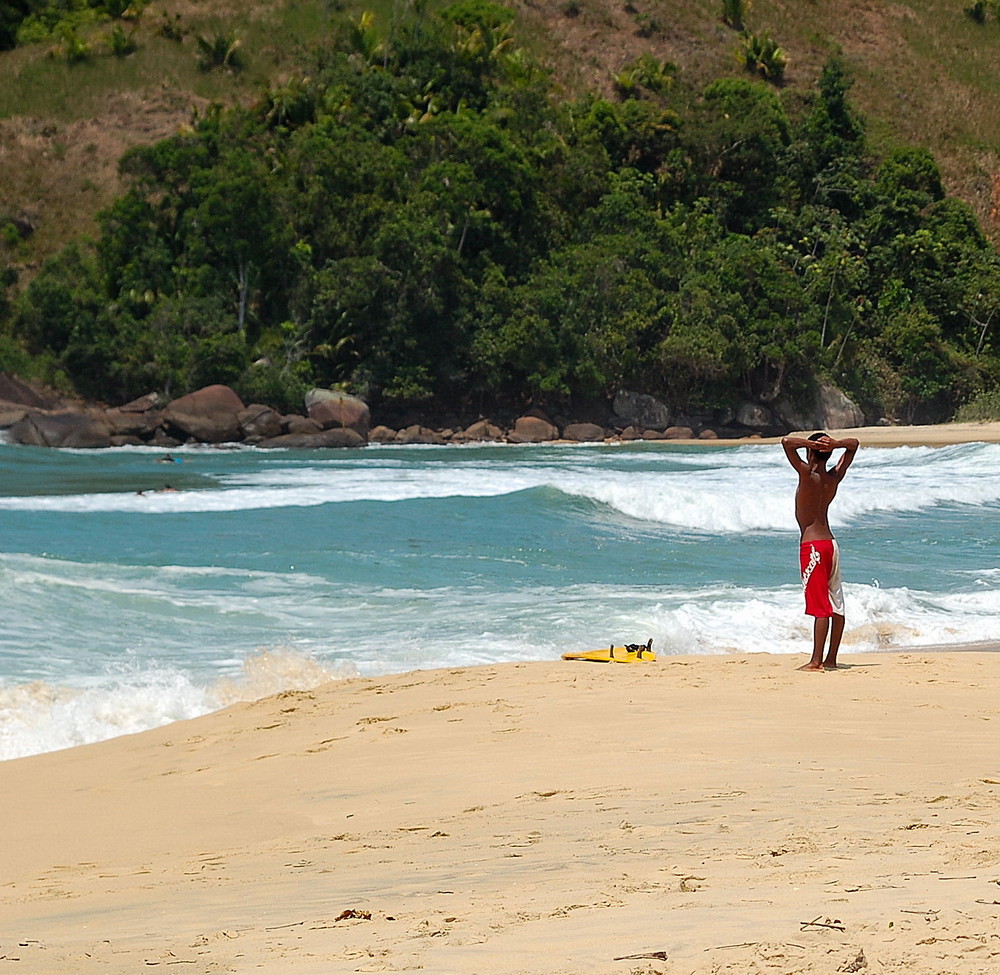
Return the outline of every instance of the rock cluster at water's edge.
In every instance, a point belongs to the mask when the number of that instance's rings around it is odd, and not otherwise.
[[[264,404],[245,404],[229,386],[213,384],[167,402],[154,392],[112,409],[71,404],[0,373],[0,410],[0,427],[13,443],[50,447],[94,448],[130,445],[147,445],[167,449],[185,444],[243,444],[266,448],[317,448],[360,447],[369,444],[459,444],[478,442],[534,444],[558,441],[584,443],[614,441],[740,438],[777,435],[791,429],[836,429],[863,424],[864,418],[858,407],[835,386],[820,387],[813,411],[800,414],[781,401],[774,404],[743,403],[731,411],[691,416],[673,416],[667,406],[647,394],[619,391],[603,421],[558,421],[535,409],[502,426],[487,418],[437,429],[412,421],[395,430],[383,424],[372,426],[369,406],[363,399],[337,390],[314,389],[305,395],[303,414],[283,414]]]

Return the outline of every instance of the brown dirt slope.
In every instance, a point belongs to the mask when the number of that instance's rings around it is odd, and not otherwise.
[[[0,241],[0,253],[30,271],[76,233],[93,231],[95,213],[121,191],[116,162],[125,148],[170,135],[209,100],[246,100],[291,70],[297,51],[323,32],[330,11],[318,2],[233,7],[224,0],[202,0],[198,4],[153,0],[136,29],[140,49],[121,64],[100,52],[107,25],[93,29],[94,59],[70,69],[45,45],[0,54],[0,77],[9,83],[0,90],[0,225],[11,221],[31,235],[16,248]],[[790,58],[783,95],[793,112],[803,92],[812,87],[830,53],[841,50],[855,76],[852,99],[868,119],[872,144],[881,151],[898,142],[927,146],[939,160],[949,192],[969,201],[993,238],[1000,237],[1000,106],[994,52],[1000,41],[1000,20],[975,24],[953,0],[754,0],[745,19],[749,30],[770,33]],[[697,88],[712,77],[741,71],[734,55],[739,35],[721,22],[722,0],[516,0],[523,42],[548,63],[567,93],[587,87],[611,93],[614,74],[645,50],[677,64],[686,83]],[[194,36],[214,32],[237,32],[253,66],[240,77],[199,73],[194,64]],[[180,43],[163,40],[160,29],[172,17],[187,34]],[[380,5],[352,2],[348,9]]]

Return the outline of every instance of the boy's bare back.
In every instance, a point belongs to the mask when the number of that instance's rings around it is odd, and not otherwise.
[[[852,437],[838,441],[826,436],[813,440],[788,436],[782,439],[782,446],[789,461],[798,474],[798,482],[795,498],[795,516],[800,529],[802,541],[808,541],[833,538],[828,519],[829,507],[836,495],[840,483],[853,460],[858,447],[858,441]],[[834,468],[827,469],[826,462],[833,449],[843,448],[844,452]],[[803,460],[796,451],[802,448],[807,449],[807,460]]]

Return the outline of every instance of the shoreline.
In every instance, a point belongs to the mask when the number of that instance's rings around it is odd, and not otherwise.
[[[1000,421],[898,426],[874,426],[831,428],[825,431],[836,438],[855,437],[866,447],[888,447],[949,446],[970,443],[1000,443]],[[743,437],[687,438],[668,437],[624,439],[620,437],[610,437],[597,441],[581,441],[558,438],[524,443],[491,439],[431,442],[415,441],[411,443],[371,441],[367,446],[379,447],[418,446],[543,446],[547,445],[576,446],[645,443],[711,447],[725,446],[779,445],[782,438],[778,436],[766,437],[754,434]],[[208,449],[231,449],[242,446],[255,446],[236,442],[211,443],[205,442],[172,445],[169,449],[190,446]],[[4,437],[5,430],[0,428],[0,444],[14,447],[23,445]],[[166,448],[156,444],[125,444],[161,451]],[[805,436],[815,431],[809,429],[789,431],[789,435]],[[332,449],[319,445],[312,449]]]
[[[1000,827],[991,813],[1000,797],[1000,774],[989,726],[1000,719],[1000,644],[987,649],[920,648],[843,656],[844,669],[816,676],[796,671],[797,656],[768,654],[670,657],[624,667],[560,661],[443,669],[341,681],[277,695],[131,736],[0,764],[0,814],[18,842],[5,849],[0,955],[37,975],[131,973],[147,966],[178,965],[190,972],[263,970],[298,975],[421,968],[446,975],[545,975],[785,972],[825,975],[863,957],[870,968],[926,975],[978,975],[998,960],[995,853]]]

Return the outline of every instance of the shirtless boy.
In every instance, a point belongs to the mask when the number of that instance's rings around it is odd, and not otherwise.
[[[807,671],[818,671],[837,668],[837,654],[845,626],[844,607],[839,567],[839,552],[828,522],[828,509],[859,447],[859,442],[853,438],[835,440],[821,432],[806,438],[786,436],[781,441],[786,457],[799,475],[795,498],[795,516],[800,529],[800,562],[807,615],[814,616],[813,647],[811,660],[799,669]],[[832,451],[839,448],[845,450],[834,467],[826,468]],[[803,448],[807,451],[804,461],[797,452]],[[824,660],[823,653],[829,633],[829,646]]]

